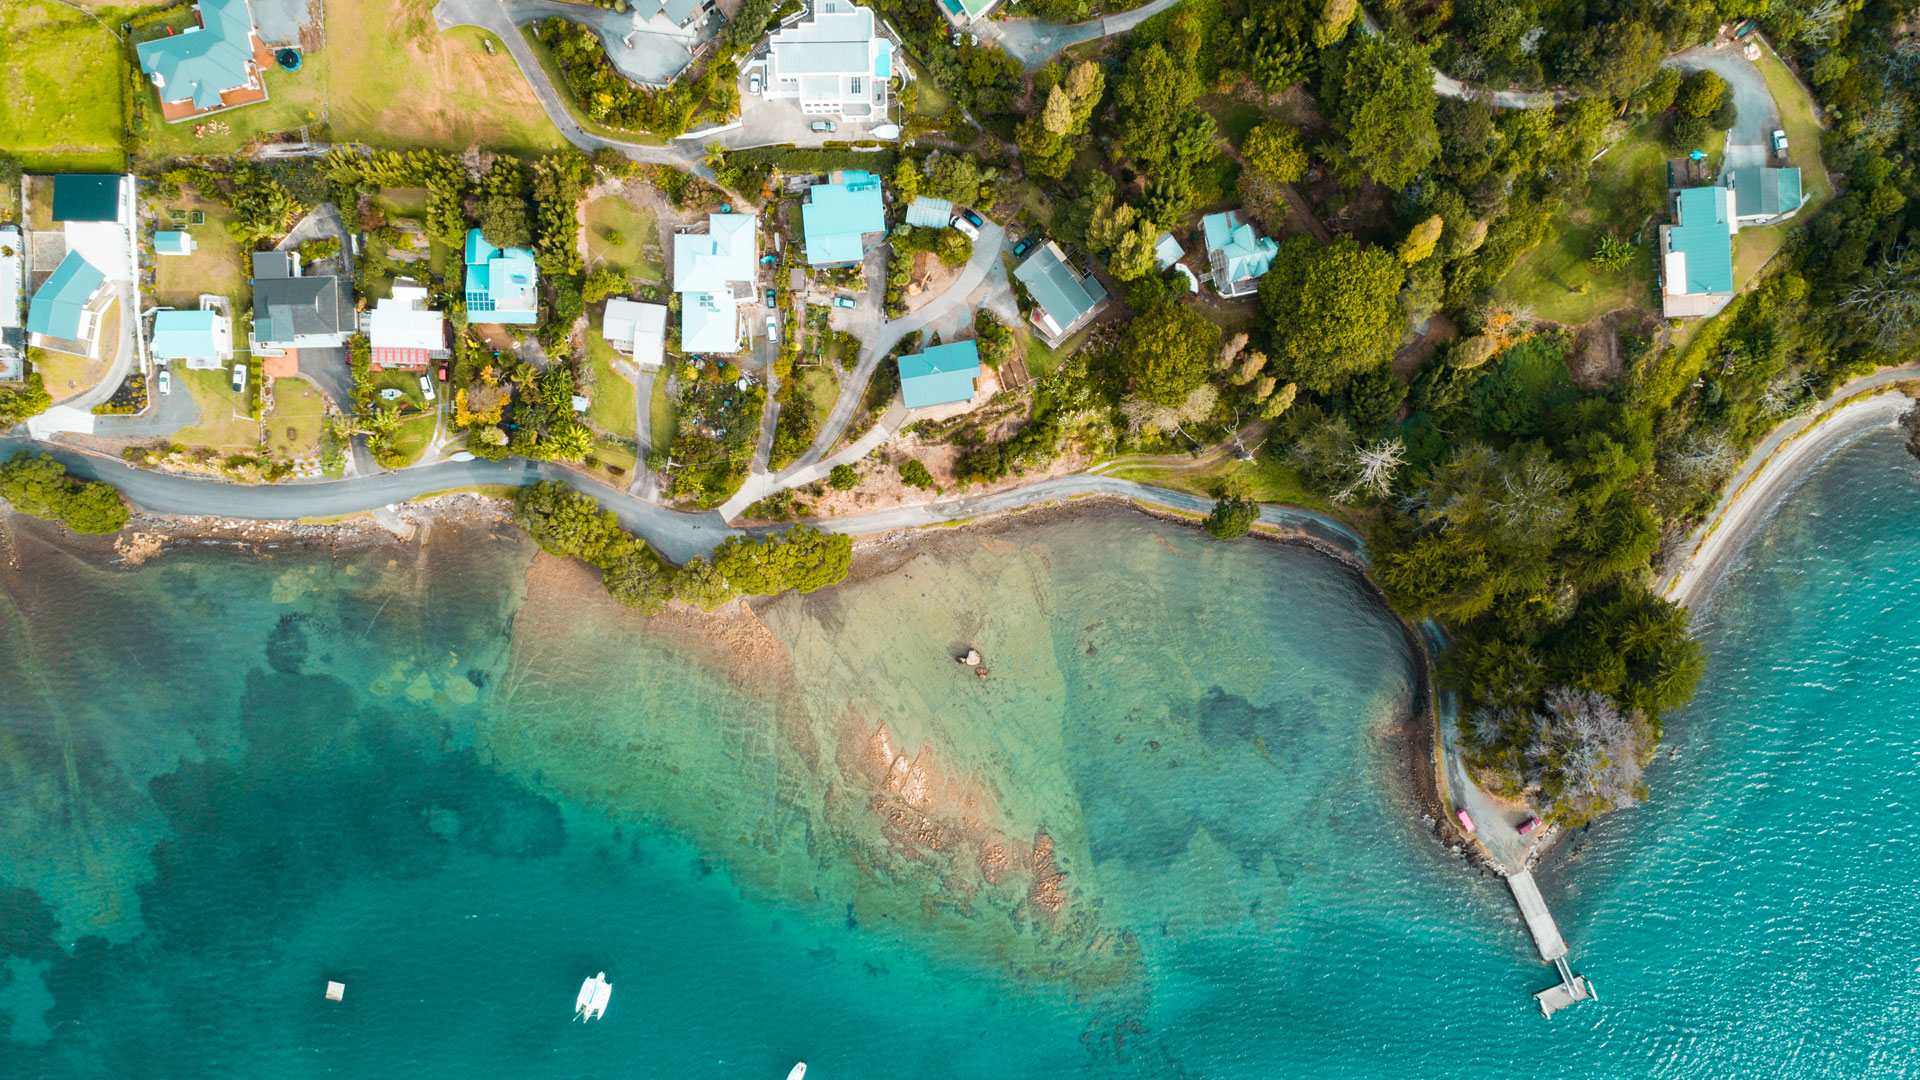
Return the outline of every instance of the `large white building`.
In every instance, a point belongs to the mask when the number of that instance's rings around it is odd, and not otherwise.
[[[707,233],[681,233],[674,236],[673,289],[681,295],[681,347],[686,354],[739,352],[740,334],[735,283],[744,283],[750,291],[757,272],[757,237],[754,216],[730,214],[710,214]]]
[[[891,76],[892,42],[880,35],[874,12],[845,0],[817,0],[812,16],[774,34],[768,42],[767,77],[763,93],[769,98],[797,99],[805,114],[837,117],[850,122],[876,124],[885,122],[888,106],[888,81]]]

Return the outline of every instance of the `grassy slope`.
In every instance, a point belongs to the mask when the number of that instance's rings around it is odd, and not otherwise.
[[[1507,305],[1530,309],[1536,316],[1573,325],[1625,306],[1651,302],[1656,235],[1649,225],[1630,265],[1620,271],[1602,271],[1587,262],[1599,235],[1609,230],[1626,239],[1651,218],[1659,219],[1663,211],[1665,187],[1663,168],[1667,156],[1651,123],[1641,123],[1593,165],[1591,188],[1585,201],[1554,214],[1546,241],[1519,261],[1496,290],[1496,297]],[[1583,285],[1588,289],[1584,294],[1573,291]]]
[[[266,75],[270,101],[217,115],[232,132],[195,138],[196,121],[153,125],[142,151],[149,156],[232,152],[260,133],[293,129],[323,120],[332,124],[334,139],[401,148],[423,146],[457,152],[476,142],[514,151],[536,152],[559,147],[562,141],[496,37],[492,57],[483,48],[481,31],[463,28],[441,35],[432,30],[431,0],[332,0],[327,5],[327,48],[306,55],[298,73],[271,68]]]
[[[123,88],[121,52],[112,35],[89,17],[49,0],[10,0],[0,5],[0,147],[31,171],[122,169],[126,161],[121,141]],[[119,13],[102,10],[102,19],[116,26]]]
[[[664,371],[655,377],[650,405],[650,426],[653,444],[658,447],[671,443],[677,429],[678,410],[667,389],[669,381]]]
[[[1260,454],[1254,462],[1241,462],[1230,457],[1196,469],[1143,466],[1115,469],[1103,475],[1186,492],[1210,498],[1215,496],[1218,485],[1228,478],[1240,485],[1246,496],[1258,502],[1285,504],[1328,512],[1338,510],[1328,500],[1306,488],[1295,470],[1285,462],[1268,454]]]
[[[1785,242],[1789,231],[1805,223],[1832,195],[1832,184],[1819,154],[1822,133],[1814,116],[1814,105],[1804,88],[1770,49],[1764,49],[1756,64],[1780,112],[1782,128],[1787,132],[1792,163],[1801,167],[1803,191],[1808,198],[1797,216],[1779,225],[1743,228],[1734,238],[1735,282],[1744,285],[1766,264]]]
[[[181,368],[173,372],[176,393],[184,386],[201,410],[200,422],[173,435],[173,440],[187,447],[205,446],[224,452],[254,452],[258,446],[259,426],[247,413],[249,396],[231,391],[231,374],[220,370],[192,370]]]
[[[324,411],[323,399],[318,391],[303,379],[283,378],[274,381],[274,408],[265,416],[264,427],[271,449],[278,457],[289,458],[317,452]]]
[[[604,431],[632,440],[636,435],[637,392],[635,386],[611,368],[615,352],[605,341],[596,327],[600,326],[601,316],[596,311],[590,318],[590,328],[586,336],[588,355],[594,386],[589,414],[593,422]]]
[[[586,209],[588,269],[599,269],[607,265],[627,275],[658,283],[664,279],[665,269],[660,259],[646,257],[646,249],[650,246],[659,249],[658,231],[654,213],[634,209],[620,195],[609,195],[594,200]],[[622,243],[610,246],[605,239],[609,230],[620,232]]]
[[[226,296],[237,310],[249,303],[248,255],[225,228],[232,219],[231,213],[218,204],[183,194],[181,198],[157,204],[163,228],[172,228],[166,211],[174,209],[203,210],[207,216],[204,225],[182,227],[195,239],[195,252],[190,256],[153,256],[154,286],[150,295],[155,305],[186,309],[197,308],[200,293]]]

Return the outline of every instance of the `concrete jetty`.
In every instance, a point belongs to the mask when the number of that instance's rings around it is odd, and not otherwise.
[[[1561,978],[1561,983],[1534,995],[1545,1017],[1551,1017],[1553,1013],[1580,1001],[1598,998],[1588,980],[1573,973],[1566,960],[1568,949],[1529,870],[1508,875],[1506,880],[1542,961],[1554,964]]]

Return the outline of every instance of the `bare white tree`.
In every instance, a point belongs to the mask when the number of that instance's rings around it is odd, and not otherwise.
[[[1396,437],[1358,448],[1353,451],[1349,464],[1350,479],[1346,487],[1334,496],[1336,501],[1346,503],[1361,494],[1383,497],[1390,494],[1394,474],[1405,461],[1404,444]]]
[[[1668,455],[1668,471],[1677,478],[1690,481],[1717,477],[1731,471],[1737,460],[1731,440],[1722,432],[1696,433],[1689,436],[1686,444],[1676,452]]]

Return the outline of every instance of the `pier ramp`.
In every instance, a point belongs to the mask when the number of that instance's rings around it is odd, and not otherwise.
[[[1588,979],[1572,972],[1566,959],[1568,949],[1530,871],[1521,871],[1509,875],[1506,880],[1542,960],[1555,965],[1561,979],[1560,983],[1534,995],[1545,1017],[1550,1017],[1556,1012],[1582,1000],[1598,999]]]

